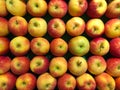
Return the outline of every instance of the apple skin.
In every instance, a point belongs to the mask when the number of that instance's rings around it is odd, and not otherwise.
[[[30,65],[30,61],[29,58],[26,57],[26,56],[23,56],[19,57],[14,57],[11,62],[11,66],[10,64],[11,68],[10,66],[12,73],[14,73],[16,75],[20,75],[28,72],[29,70]]]
[[[16,83],[16,89],[19,90],[34,90],[35,88],[37,79],[36,78],[32,73],[26,73],[21,75],[17,78]]]
[[[47,32],[47,21],[46,23],[45,19],[36,17],[32,17],[34,18],[31,18],[28,24],[28,33],[33,37],[40,37],[44,36]]]
[[[0,90],[14,90],[16,81],[16,76],[10,72],[6,72],[8,73],[1,74],[0,77]]]
[[[50,49],[51,53],[55,56],[63,56],[67,53],[68,49],[68,45],[66,41],[61,38],[56,38],[52,40],[50,44]]]
[[[112,56],[120,58],[120,38],[118,37],[116,38],[114,38],[110,40],[110,53]]]
[[[69,35],[73,37],[74,36],[78,36],[82,34],[83,34],[83,33],[85,29],[85,22],[82,18],[78,17],[73,17],[67,21],[66,24],[66,30]]]
[[[102,56],[92,55],[94,56],[90,56],[87,61],[88,66],[88,70],[91,74],[96,75],[103,73],[106,69],[107,65],[106,61],[105,60]]]
[[[4,55],[8,53],[9,49],[10,40],[6,37],[0,37],[0,55]]]
[[[92,75],[89,74],[89,73],[85,73],[81,75],[77,77],[76,76],[77,88],[80,90],[95,90],[96,86],[96,84],[95,80]]]
[[[49,68],[50,74],[54,77],[59,77],[66,73],[67,71],[67,60],[63,57],[53,57],[50,62]]]
[[[26,37],[22,36],[16,36],[18,37],[14,37],[10,42],[10,46],[9,47],[12,54],[16,56],[23,56],[28,53],[28,52],[30,48],[30,42]]]
[[[120,4],[119,0],[114,0],[112,1],[108,4],[107,9],[105,13],[105,16],[111,19],[112,18],[118,18],[120,15]]]
[[[119,84],[120,80],[120,77],[116,77],[118,78],[115,78],[115,90],[120,90],[120,82]]]
[[[72,38],[71,38],[68,43],[68,46],[70,53],[74,54],[72,55],[82,56],[88,53],[90,48],[89,42],[87,38],[84,36],[77,36]]]
[[[68,73],[65,73],[65,74],[58,78],[58,83],[57,81],[58,85],[57,85],[59,90],[74,90],[76,87],[76,81],[75,77]]]
[[[88,3],[88,8],[86,12],[87,15],[91,18],[98,18],[102,17],[105,13],[107,9],[107,1],[105,0],[90,0],[89,5]]]
[[[106,36],[106,37],[111,38],[113,38],[120,37],[120,19],[116,18],[108,20],[105,24],[105,32],[104,32]]]
[[[9,71],[10,70],[11,58],[8,56],[0,56],[0,74],[3,74]]]
[[[95,76],[96,85],[98,90],[115,90],[115,82],[114,78],[107,73],[103,72],[105,73],[102,73],[98,75]]]
[[[108,58],[106,62],[107,64],[106,73],[107,73],[113,77],[120,77],[120,69],[119,71],[120,67],[120,58]],[[113,62],[114,62],[114,63],[113,64]]]
[[[47,11],[47,6],[48,8],[47,3],[45,0],[29,0],[27,3],[27,7],[26,7],[29,14],[36,17],[40,17],[45,15]]]
[[[49,67],[49,61],[47,57],[43,56],[35,56],[35,58],[34,56],[30,62],[30,68],[33,73],[37,74],[41,74],[47,72],[47,71]]]
[[[68,9],[67,4],[64,0],[50,0],[48,4],[48,12],[52,17],[57,18],[61,18],[65,16],[67,12]]]
[[[79,76],[86,72],[88,67],[87,62],[83,57],[76,56],[72,56],[68,61],[68,70],[75,76]]]
[[[86,28],[85,31],[87,35],[93,38],[97,37],[102,36],[102,35],[104,32],[104,24],[102,20],[97,18],[93,18],[95,19],[89,19],[86,24]]]
[[[68,5],[68,12],[70,15],[76,17],[74,16],[78,16],[78,17],[83,15],[86,11],[88,7],[88,5],[87,0],[69,0]]]
[[[18,0],[6,0],[6,6],[9,13],[13,15],[20,16],[24,16],[26,13],[26,5],[24,1]]]
[[[93,39],[90,41],[90,52],[95,55],[103,56],[107,54],[109,51],[110,47],[109,43],[107,39],[102,37],[98,37]]]
[[[8,25],[8,20],[2,17],[0,17],[0,36],[7,36],[9,34]],[[2,1],[4,0],[0,0]],[[3,29],[4,27],[4,31]]]
[[[40,37],[36,37],[38,38],[33,38],[30,43],[31,51],[36,55],[45,55],[49,52],[50,46],[50,44],[48,40],[44,38]]]
[[[46,72],[47,73],[44,73],[38,76],[37,81],[37,86],[38,90],[54,90],[57,84],[57,79],[53,77],[50,73]]]
[[[48,23],[48,33],[51,37],[55,38],[59,38],[63,36],[66,30],[64,21],[62,19],[58,18],[55,18],[51,19]]]

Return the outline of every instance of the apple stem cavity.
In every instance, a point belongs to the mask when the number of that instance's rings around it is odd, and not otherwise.
[[[13,4],[13,1],[12,0],[8,2],[11,4]]]
[[[4,81],[2,84],[2,87],[5,87],[6,85],[6,83]]]
[[[82,62],[78,61],[77,62],[77,66],[81,66]]]

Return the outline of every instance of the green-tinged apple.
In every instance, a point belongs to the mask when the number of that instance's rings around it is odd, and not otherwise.
[[[67,53],[68,49],[68,45],[66,41],[61,38],[56,38],[52,40],[50,44],[50,49],[51,53],[55,56],[63,56]]]
[[[11,58],[8,56],[0,56],[0,74],[3,74],[9,71],[10,70]]]
[[[8,25],[8,20],[6,18],[0,17],[0,36],[7,36],[9,34]],[[1,1],[2,1],[3,0],[1,0]]]
[[[41,74],[47,72],[47,71],[49,67],[49,59],[47,57],[43,56],[35,56],[35,58],[34,56],[30,62],[30,68],[33,73],[37,74]]]
[[[47,2],[44,0],[29,0],[27,3],[27,10],[29,14],[33,16],[37,16],[38,17],[39,16],[40,17],[45,15],[47,11]]]
[[[36,17],[32,17],[34,18],[31,18],[28,24],[28,32],[31,36],[35,37],[39,37],[44,36],[47,32],[47,21],[46,23],[45,19]]]
[[[6,37],[0,37],[0,55],[4,55],[8,53],[9,51],[9,46],[10,42],[8,38]]]
[[[28,52],[30,48],[30,42],[26,37],[22,36],[16,36],[18,37],[14,37],[10,42],[10,46],[9,47],[12,54],[16,56],[22,56],[28,53]]]
[[[90,3],[89,1],[87,12],[86,12],[89,17],[92,18],[98,18],[102,17],[105,13],[107,9],[107,1],[105,0],[90,0]]]
[[[72,38],[71,38],[68,43],[69,50],[73,55],[82,56],[88,53],[89,52],[90,46],[88,39],[84,36],[77,36]]]
[[[16,75],[20,75],[28,72],[29,70],[30,65],[30,61],[29,58],[25,57],[27,56],[22,56],[20,57],[15,57],[12,59],[10,67],[13,74],[14,73]]]
[[[48,4],[48,13],[53,17],[57,18],[61,18],[65,16],[67,12],[68,6],[67,8],[67,3],[63,0],[50,0]]]
[[[118,78],[115,78],[115,90],[120,90],[120,77],[116,77]]]
[[[49,52],[50,46],[50,45],[49,41],[45,38],[40,37],[36,37],[37,38],[33,38],[31,41],[31,45],[30,48],[31,46],[31,51],[36,55],[45,55]]]
[[[113,38],[120,37],[120,19],[119,18],[116,18],[108,20],[105,24],[105,33],[106,37],[111,38]]]
[[[27,30],[28,24],[25,18],[24,18],[20,16],[14,16],[10,18],[8,22],[8,27],[10,32],[15,36],[22,36],[27,34]]]
[[[103,56],[107,54],[109,52],[110,46],[109,42],[106,38],[100,37],[99,37],[92,39],[90,42],[90,52],[95,55]]]
[[[82,16],[86,11],[88,7],[88,5],[87,0],[69,0],[68,5],[68,13],[72,16]]]
[[[104,72],[100,74],[95,76],[96,85],[98,90],[115,90],[115,81],[113,77],[107,73]]]
[[[120,58],[108,58],[106,61],[107,65],[106,72],[113,77],[120,77]]]
[[[96,86],[96,84],[95,80],[92,75],[89,74],[89,73],[85,73],[81,75],[76,78],[77,86],[78,89],[81,90],[95,90]],[[102,89],[101,88],[101,90],[102,90]]]
[[[68,61],[68,69],[70,72],[71,73],[76,76],[79,76],[85,73],[86,72],[88,67],[87,62],[83,57],[76,56],[72,56]]]
[[[118,0],[110,0],[112,1],[108,4],[107,9],[105,13],[105,16],[109,18],[116,18],[120,17],[120,1]]]
[[[67,71],[67,60],[63,57],[53,57],[50,62],[49,68],[50,74],[54,77],[59,77],[66,73]]]
[[[17,78],[16,83],[16,89],[19,90],[34,90],[36,86],[36,82],[37,80],[34,74],[30,73],[26,73],[21,75]]]
[[[47,73],[44,73],[38,76],[37,81],[37,86],[38,90],[54,90],[57,84],[57,79],[53,77],[50,73],[46,72]]]
[[[66,22],[66,27],[67,33],[71,36],[78,36],[82,34],[83,34],[83,33],[85,29],[85,22],[82,18],[78,17],[73,17]]]
[[[13,15],[22,16],[24,16],[26,13],[26,5],[24,1],[20,0],[6,0],[6,7],[9,13]]]
[[[76,87],[76,81],[75,77],[68,73],[65,73],[65,74],[58,78],[58,85],[57,85],[59,90],[74,90]]]
[[[93,38],[97,37],[102,36],[102,35],[104,32],[104,23],[101,19],[97,18],[93,18],[95,19],[89,19],[86,24],[86,28],[85,31],[87,35]]]
[[[110,53],[112,56],[120,58],[120,37],[116,38],[111,39],[110,44]]]
[[[48,23],[48,33],[51,37],[55,38],[59,38],[63,36],[66,30],[64,21],[62,19],[58,18],[55,18],[51,19]]]
[[[1,74],[0,77],[0,90],[14,90],[16,81],[16,76],[13,74],[9,72],[8,72],[4,74]]]
[[[103,73],[106,69],[107,65],[105,60],[102,56],[92,55],[94,56],[90,56],[87,61],[88,66],[88,70],[91,74],[96,75]]]

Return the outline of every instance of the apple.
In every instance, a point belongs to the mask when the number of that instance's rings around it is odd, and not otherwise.
[[[53,17],[57,18],[61,18],[65,16],[67,12],[68,6],[67,8],[67,3],[63,0],[50,0],[48,3],[48,13]]]
[[[100,74],[95,76],[96,85],[98,90],[115,90],[115,81],[113,77],[107,73],[104,72]]]
[[[8,56],[0,56],[0,74],[3,74],[9,71],[10,70],[11,58]]]
[[[120,58],[108,58],[106,61],[107,65],[106,72],[107,73],[113,77],[120,77]],[[114,63],[113,64],[113,62],[114,62]]]
[[[74,90],[76,87],[76,81],[75,77],[68,73],[65,73],[65,74],[58,78],[58,83],[57,81],[58,85],[57,85],[59,90]]]
[[[116,37],[118,38],[114,38],[110,40],[110,53],[112,56],[120,58],[120,37]]]
[[[99,37],[92,39],[90,42],[90,52],[95,55],[103,56],[107,54],[109,52],[110,44],[109,46],[109,42],[106,38],[100,37]]]
[[[16,83],[16,89],[19,90],[34,90],[36,86],[36,82],[37,80],[35,76],[36,75],[34,75],[31,73],[26,73],[21,75],[17,78]]]
[[[120,37],[120,19],[116,18],[108,20],[105,24],[105,33],[106,37],[111,38],[113,38]]]
[[[72,38],[71,38],[68,43],[68,45],[70,53],[74,54],[72,55],[82,56],[88,53],[90,48],[89,42],[87,38],[84,36],[77,36]]]
[[[8,24],[8,20],[6,18],[0,17],[0,36],[7,36],[9,33]],[[0,2],[3,1],[3,0],[0,1]]]
[[[0,55],[4,55],[8,53],[9,49],[9,44],[10,42],[8,38],[6,37],[0,37]]]
[[[13,74],[9,72],[5,73],[0,75],[0,90],[14,90],[16,81],[16,76]]]
[[[68,12],[70,15],[75,17],[76,16],[82,16],[86,11],[88,7],[88,3],[87,0],[69,0],[68,5]]]
[[[29,0],[27,3],[27,10],[29,14],[33,16],[40,17],[45,15],[47,11],[47,2],[44,0]]]
[[[120,82],[119,84],[120,80],[120,77],[116,77],[118,78],[115,78],[115,88],[116,90],[120,90]]]
[[[81,75],[76,78],[77,86],[78,89],[81,90],[95,90],[96,86],[96,84],[95,80],[92,75],[88,73],[85,73]]]
[[[29,70],[30,65],[30,61],[29,58],[25,57],[27,56],[22,56],[20,57],[15,57],[12,59],[10,67],[13,74],[14,73],[16,75],[20,75],[28,72]]]
[[[85,29],[85,22],[82,18],[78,17],[73,17],[69,19],[66,23],[66,29],[67,33],[71,36],[78,36],[82,34],[83,34],[83,33]]]
[[[67,53],[68,49],[68,45],[66,41],[61,38],[56,38],[52,40],[50,44],[50,49],[51,53],[55,56],[63,56]]]
[[[10,18],[8,22],[8,27],[10,32],[15,36],[23,36],[27,34],[27,30],[28,24],[26,20],[24,20],[26,19],[20,16],[14,16]]]
[[[47,71],[49,67],[49,61],[47,57],[43,56],[34,56],[30,62],[30,68],[33,73],[37,74],[41,74],[47,72]]]
[[[49,69],[50,74],[54,77],[59,77],[66,73],[67,71],[67,60],[63,57],[53,57],[50,62]]]
[[[93,38],[98,37],[103,35],[104,31],[104,23],[101,19],[97,18],[93,18],[95,19],[89,19],[86,24],[86,28],[85,31],[87,35]],[[105,0],[103,0],[103,1],[104,1]]]
[[[102,17],[105,13],[107,9],[107,1],[105,0],[90,0],[90,3],[89,1],[87,12],[86,12],[89,17],[92,18],[98,18]]]
[[[28,52],[30,48],[30,42],[26,37],[22,36],[16,36],[18,37],[14,37],[10,42],[10,46],[9,47],[12,54],[16,56],[22,56],[28,53]]]
[[[86,59],[82,57],[76,56],[72,56],[68,61],[68,69],[70,72],[71,73],[75,76],[79,76],[85,73],[86,72],[88,67]]]
[[[107,9],[105,13],[105,16],[109,18],[118,18],[120,15],[120,4],[119,0],[113,0],[108,4]]]
[[[91,56],[90,56],[87,61],[88,66],[88,70],[91,74],[96,75],[103,73],[106,69],[107,65],[106,61],[105,61],[104,57],[95,55]]]
[[[55,18],[51,19],[48,23],[48,33],[51,37],[55,38],[59,38],[63,36],[66,30],[64,21],[62,19],[58,18]]]
[[[57,79],[53,77],[50,73],[46,72],[47,73],[44,73],[38,76],[37,81],[37,89],[40,90],[54,90],[57,84]]]
[[[22,16],[24,16],[26,13],[26,5],[24,1],[20,0],[6,0],[6,7],[9,13],[13,15]]]
[[[31,49],[31,51],[36,55],[45,55],[49,52],[50,46],[49,42],[46,38],[40,37],[35,37],[37,38],[33,38],[30,43],[31,47],[30,45]]]
[[[36,17],[32,17],[34,18],[31,18],[28,24],[28,32],[31,36],[35,37],[39,37],[44,36],[47,32],[47,21],[46,23],[45,19]]]

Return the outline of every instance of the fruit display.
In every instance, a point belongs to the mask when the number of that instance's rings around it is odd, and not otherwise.
[[[0,0],[0,62],[0,90],[120,90],[120,0]]]

